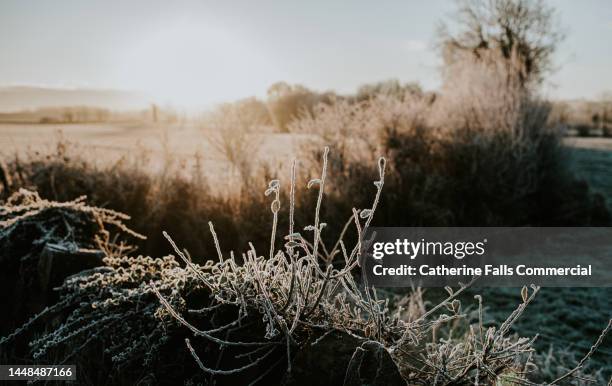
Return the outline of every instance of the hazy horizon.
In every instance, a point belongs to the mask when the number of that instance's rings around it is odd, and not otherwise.
[[[250,96],[263,96],[270,85],[278,81],[301,84],[316,90],[334,90],[340,93],[353,92],[361,84],[390,79],[418,83],[429,90],[439,87],[438,67],[440,63],[434,47],[436,27],[454,8],[453,0],[440,0],[424,3],[388,1],[375,5],[365,2],[314,2],[295,4],[271,1],[257,3],[239,2],[225,3],[186,1],[167,3],[159,1],[109,2],[64,0],[42,3],[8,0],[0,6],[0,86],[22,85],[57,88],[121,90],[146,94],[156,103],[187,107],[199,107]],[[612,66],[612,51],[600,44],[612,38],[612,4],[601,0],[584,3],[561,0],[548,3],[557,9],[559,21],[567,35],[555,57],[558,70],[551,77],[544,92],[552,99],[594,99],[612,90],[612,77],[607,73]]]

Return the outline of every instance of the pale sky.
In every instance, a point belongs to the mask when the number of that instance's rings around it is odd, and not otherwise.
[[[302,84],[317,90],[354,91],[360,84],[394,78],[404,81],[418,81],[426,90],[438,87],[438,56],[432,48],[438,21],[448,16],[454,5],[451,0],[416,1],[320,1],[316,0],[290,1],[176,1],[138,0],[134,1],[52,0],[0,0],[0,85],[41,85],[45,86],[106,88],[142,91],[154,96],[159,102],[197,106],[254,95],[264,95],[268,86],[278,80]],[[553,98],[595,98],[612,89],[612,0],[549,0],[556,8],[567,35],[557,55],[558,70],[552,77],[546,94]]]

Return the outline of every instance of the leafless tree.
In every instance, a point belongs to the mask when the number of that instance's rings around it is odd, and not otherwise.
[[[458,9],[448,24],[444,23],[439,31],[445,64],[454,62],[458,56],[467,55],[477,60],[487,60],[492,57],[501,57],[506,59],[506,63],[513,66],[523,86],[541,83],[547,73],[552,70],[552,56],[558,44],[563,38],[563,34],[558,24],[555,11],[542,0],[458,0]]]

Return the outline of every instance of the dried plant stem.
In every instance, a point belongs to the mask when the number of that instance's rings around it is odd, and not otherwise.
[[[596,341],[591,347],[587,354],[581,359],[577,366],[562,376],[550,383],[550,385],[556,385],[561,381],[569,377],[582,368],[586,362],[594,353],[601,344],[606,336],[612,328],[612,319],[610,319],[605,329],[601,333]]]

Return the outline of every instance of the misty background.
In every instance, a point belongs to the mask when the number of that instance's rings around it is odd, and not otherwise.
[[[374,6],[368,1],[250,2],[183,1],[170,3],[162,1],[101,2],[64,0],[49,2],[18,1],[8,0],[0,4],[0,110],[5,112],[53,105],[82,104],[115,109],[130,109],[154,103],[181,108],[196,109],[251,96],[264,96],[269,86],[278,81],[302,85],[318,91],[354,92],[359,85],[389,79],[397,79],[402,82],[418,82],[424,89],[433,90],[440,86],[439,68],[441,63],[435,49],[437,43],[436,32],[440,24],[457,7],[451,0],[438,0],[427,2],[405,1],[382,1]],[[555,17],[566,37],[555,52],[555,68],[543,89],[545,96],[552,99],[595,99],[612,90],[612,78],[608,75],[612,64],[612,53],[607,44],[612,38],[612,6],[605,0],[582,2],[556,0],[550,4],[557,10]],[[26,86],[36,88],[6,88],[10,86]]]

